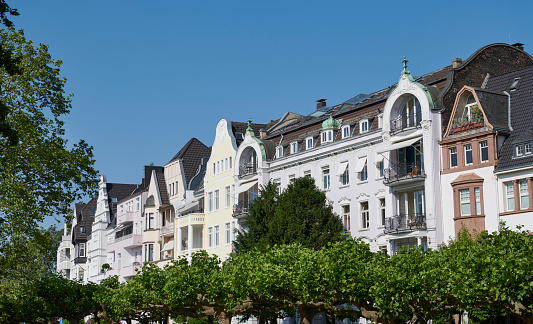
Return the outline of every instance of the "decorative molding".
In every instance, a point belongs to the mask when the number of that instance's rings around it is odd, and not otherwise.
[[[340,198],[338,202],[340,204],[345,201],[348,202],[349,202],[352,200],[344,196]]]

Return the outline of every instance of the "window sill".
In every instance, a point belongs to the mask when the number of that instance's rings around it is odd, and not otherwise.
[[[503,212],[498,215],[500,216],[504,216],[517,214],[524,213],[528,213],[533,212],[533,208],[529,208],[527,209],[518,210]]]
[[[358,230],[360,231],[358,232],[363,232],[368,231],[371,229],[369,228],[363,228]]]
[[[350,184],[345,184],[347,185],[341,185],[340,184],[339,189],[346,188],[350,186]]]
[[[368,180],[364,180],[366,181],[359,181],[358,184],[363,184],[368,183]]]
[[[454,221],[459,220],[465,219],[478,218],[485,218],[485,215],[483,214],[479,214],[481,215],[470,215],[455,217],[453,219]]]

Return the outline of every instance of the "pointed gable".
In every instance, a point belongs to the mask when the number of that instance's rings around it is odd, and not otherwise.
[[[177,160],[182,160],[183,171],[185,178],[185,183],[188,184],[195,175],[202,158],[209,158],[212,149],[208,147],[196,138],[191,138],[183,147],[169,162],[169,163],[173,162]]]

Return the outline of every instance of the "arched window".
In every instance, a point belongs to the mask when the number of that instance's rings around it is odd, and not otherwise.
[[[401,104],[398,108],[397,112],[397,116],[391,119],[391,132],[399,132],[407,128],[419,127],[422,119],[421,107],[420,103],[416,97],[411,96]]]

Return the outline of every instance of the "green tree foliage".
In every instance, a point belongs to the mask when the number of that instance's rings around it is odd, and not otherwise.
[[[279,196],[275,183],[270,183],[260,190],[259,195],[250,205],[244,224],[245,230],[240,232],[235,243],[237,253],[258,249],[264,250],[269,246],[273,246],[277,244],[299,244],[306,248],[319,249],[339,240],[343,232],[342,220],[333,212],[332,207],[327,201],[325,193],[316,187],[313,179],[306,177],[295,179]]]
[[[0,101],[10,108],[6,120],[17,134],[17,145],[10,145],[8,137],[0,137],[0,211],[0,235],[5,243],[19,235],[33,235],[38,228],[37,224],[48,216],[69,215],[69,208],[74,201],[82,198],[82,194],[89,192],[96,187],[96,172],[93,168],[94,164],[92,148],[83,141],[68,147],[61,117],[69,113],[71,106],[71,97],[65,94],[64,88],[66,79],[60,76],[61,60],[53,60],[46,45],[34,46],[32,42],[25,39],[23,31],[0,30],[0,38],[3,50],[11,52],[19,73],[13,74],[4,66],[0,66]]]

